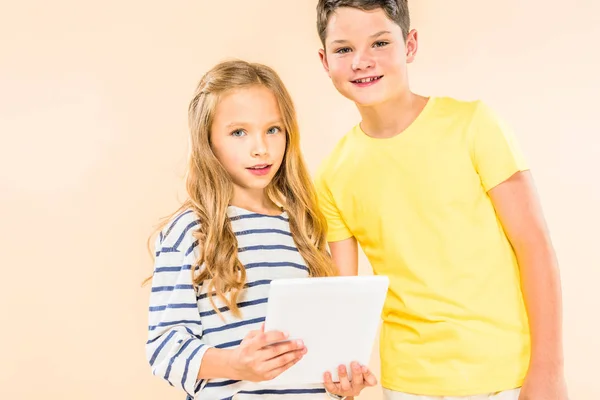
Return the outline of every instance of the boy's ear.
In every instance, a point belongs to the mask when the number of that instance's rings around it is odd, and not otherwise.
[[[410,63],[414,61],[418,48],[418,36],[417,31],[413,29],[409,33],[407,37],[405,45],[406,51],[406,63]]]
[[[329,68],[327,59],[326,54],[324,49],[319,49],[318,53],[323,66],[329,77]]]

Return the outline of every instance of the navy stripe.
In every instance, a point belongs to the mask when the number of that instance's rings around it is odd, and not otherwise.
[[[259,263],[250,263],[245,265],[246,270],[247,269],[263,267],[291,267],[308,271],[307,267],[303,265],[291,262],[261,262]]]
[[[252,282],[247,283],[246,286],[247,288],[259,286],[263,285],[267,285],[271,283],[271,280],[265,279],[267,280],[260,280]]]
[[[155,362],[158,355],[162,349],[166,344],[174,335],[177,332],[173,330],[169,334],[165,339],[155,350],[149,362],[152,367],[154,363]]]
[[[260,299],[259,299],[243,302],[238,303],[238,308],[240,308],[266,303],[268,300],[268,298],[262,298]],[[212,310],[208,311],[199,313],[201,317],[206,317],[212,315],[217,314],[217,310]],[[225,306],[225,307],[218,308],[221,313],[227,311],[229,311],[229,307]]]
[[[274,394],[317,394],[326,393],[324,388],[315,388],[311,389],[279,389],[281,390],[273,389],[266,389],[251,391],[240,391],[239,394],[253,394],[257,395]]]
[[[159,267],[155,269],[155,273],[168,272],[175,272],[182,271],[191,270],[191,265],[184,265],[182,266],[175,266],[163,267]]]
[[[179,250],[175,248],[166,247],[162,247],[160,250],[156,251],[155,255],[156,257],[160,256],[161,253],[175,253],[179,252]]]
[[[185,329],[190,335],[196,338],[201,339],[201,336],[196,335],[190,328],[186,326]],[[145,343],[150,344],[161,338],[161,334],[153,339],[147,341],[147,342]]]
[[[246,284],[245,284],[244,288],[248,288],[262,285],[266,285],[270,284],[271,280],[257,280],[259,281],[250,282]],[[196,297],[198,301],[204,299],[208,297],[208,293],[203,293]]]
[[[180,219],[187,215],[194,212],[191,209],[184,212],[174,219],[171,225],[169,226],[164,235],[164,237],[167,237],[168,235]]]
[[[179,237],[173,246],[169,247],[162,247],[157,253],[156,251],[156,256],[160,255],[162,253],[170,253],[179,252],[179,247],[181,243],[187,234],[190,229],[199,224],[199,221],[196,220],[188,224],[180,235]]]
[[[189,344],[191,344],[194,340],[194,338],[190,338],[182,345],[176,354],[172,356],[169,362],[164,378],[168,381],[174,360],[181,355],[181,354]]]
[[[220,349],[225,348],[233,347],[237,346],[241,344],[242,340],[235,340],[237,341],[232,341],[215,345],[215,347]]]
[[[261,318],[257,318],[249,320],[245,320],[225,325],[215,328],[207,329],[203,331],[203,335],[208,335],[212,333],[228,330],[247,325],[264,322],[265,321],[265,317],[259,317]]]
[[[206,381],[203,379],[199,379],[196,384],[194,391],[196,394],[199,391],[202,386],[204,381]],[[189,398],[192,400],[194,399]]]
[[[171,309],[183,309],[196,308],[198,307],[197,303],[174,303],[172,304],[165,305],[159,306],[155,306],[149,307],[149,312],[163,311],[168,308]]]
[[[151,331],[154,330],[159,327],[165,327],[175,325],[185,324],[189,324],[202,325],[200,321],[198,320],[177,320],[179,321],[162,322],[157,325],[149,326],[149,328],[147,328]]]
[[[240,236],[254,234],[259,234],[274,233],[281,234],[289,236],[293,235],[289,232],[283,230],[275,229],[250,229],[252,230],[247,230],[233,233],[237,236]]]
[[[298,249],[295,247],[283,245],[257,245],[253,246],[249,246],[241,248],[238,249],[238,253],[241,252],[257,250],[288,250],[298,252]]]
[[[226,380],[224,381],[209,381],[205,386],[205,388],[210,387],[221,387],[235,384],[241,382],[238,380]]]
[[[191,253],[193,252],[194,248],[198,246],[199,243],[198,240],[195,240],[185,253],[185,256],[187,256]]]
[[[205,345],[201,343],[190,355],[186,361],[184,372],[182,377],[181,384],[182,388],[185,388],[185,382],[187,379],[188,372],[189,368],[189,365],[191,361],[196,355],[200,349]]]
[[[151,291],[154,292],[165,292],[163,291],[169,292],[175,290],[193,290],[193,285],[181,284],[173,286],[165,286],[153,287]]]
[[[200,224],[198,220],[195,220],[187,225],[184,230],[180,235],[178,239],[174,245],[171,247],[176,248],[181,244],[181,243],[186,235],[190,229]]]
[[[230,221],[234,221],[243,219],[260,218],[272,218],[281,220],[287,222],[290,220],[280,215],[276,216],[265,215],[261,214],[243,214],[245,215],[241,215],[230,217]]]

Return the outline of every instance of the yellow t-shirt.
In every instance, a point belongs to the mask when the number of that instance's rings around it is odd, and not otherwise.
[[[487,191],[527,166],[512,133],[484,102],[478,101],[467,102],[445,97],[432,97],[416,120],[403,132],[392,138],[378,139],[367,136],[358,125],[345,135],[320,167],[316,180],[320,205],[328,220],[330,242],[355,237],[371,263],[375,274],[390,276],[390,286],[382,316],[383,322],[380,343],[382,386],[391,390],[426,395],[464,396],[504,390],[521,386],[527,371],[530,352],[529,328],[520,286],[519,268],[512,248],[496,215]]]

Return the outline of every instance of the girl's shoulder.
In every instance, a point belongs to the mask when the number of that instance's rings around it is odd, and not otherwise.
[[[186,243],[193,239],[193,234],[198,228],[200,221],[196,213],[191,209],[184,209],[171,217],[160,232],[157,240],[162,248],[171,248],[175,250],[183,243]]]

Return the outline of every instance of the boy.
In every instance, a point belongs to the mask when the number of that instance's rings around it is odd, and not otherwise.
[[[361,246],[376,273],[390,276],[390,288],[383,314],[381,340],[381,382],[387,399],[446,399],[450,398],[542,400],[567,400],[564,380],[561,327],[562,311],[558,266],[528,168],[509,128],[481,101],[466,102],[444,97],[425,98],[410,91],[405,64],[413,62],[417,51],[417,31],[411,30],[407,0],[319,0],[317,25],[323,48],[319,53],[325,69],[337,90],[355,103],[363,119],[339,143],[323,163],[316,178],[321,206],[328,219],[330,251],[342,274],[358,274],[357,244]],[[329,383],[328,391],[340,394],[340,388]]]

